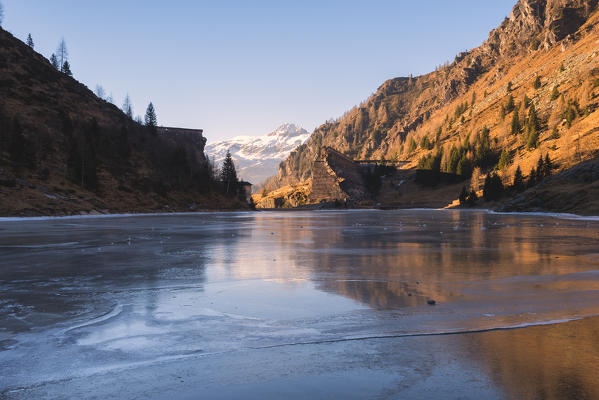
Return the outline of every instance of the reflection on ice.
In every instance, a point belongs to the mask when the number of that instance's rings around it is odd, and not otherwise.
[[[533,215],[508,215],[480,212],[386,211],[238,213],[78,218],[66,228],[64,219],[3,220],[0,241],[0,367],[3,372],[0,396],[39,397],[38,387],[60,397],[65,393],[50,391],[55,382],[76,382],[76,377],[94,376],[94,382],[103,382],[97,374],[126,369],[134,371],[121,379],[138,377],[149,388],[156,370],[172,376],[173,363],[204,356],[222,369],[203,368],[196,376],[232,391],[207,393],[236,393],[224,376],[236,383],[247,378],[261,394],[279,390],[264,383],[271,375],[302,385],[301,375],[326,376],[333,383],[337,376],[356,375],[346,389],[373,388],[378,381],[391,393],[416,393],[422,376],[442,386],[453,365],[465,373],[453,377],[467,387],[490,398],[502,398],[509,384],[493,375],[493,365],[518,364],[500,357],[472,355],[466,343],[475,341],[465,334],[449,338],[440,335],[560,323],[599,314],[598,223],[591,220],[563,219]],[[502,348],[502,338],[517,334],[490,332],[476,337]],[[263,363],[250,380],[244,362],[252,363]],[[598,387],[584,380],[584,390],[590,393]],[[173,385],[166,384],[158,393],[171,392]],[[448,356],[440,361],[435,349]],[[80,381],[82,391],[92,383]],[[371,383],[356,377],[371,376]],[[287,365],[290,376],[281,377]]]

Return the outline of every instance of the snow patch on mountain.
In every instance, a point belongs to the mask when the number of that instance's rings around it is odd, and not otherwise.
[[[294,124],[284,124],[269,134],[262,136],[240,136],[227,140],[209,144],[205,147],[205,152],[219,167],[226,156],[227,151],[230,151],[241,179],[257,184],[262,182],[269,177],[277,174],[279,163],[286,158],[294,149],[308,140],[310,133],[304,129]]]

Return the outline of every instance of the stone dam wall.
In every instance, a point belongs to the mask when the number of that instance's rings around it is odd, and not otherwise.
[[[358,200],[366,196],[360,172],[360,166],[356,162],[335,150],[329,147],[323,147],[314,162],[312,172],[312,188],[309,199],[310,203],[315,203],[339,201],[345,202],[350,200]]]

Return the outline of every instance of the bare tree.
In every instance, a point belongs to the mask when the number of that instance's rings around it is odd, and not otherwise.
[[[100,99],[104,99],[105,95],[106,95],[105,92],[104,88],[100,85],[96,85],[95,92],[98,98],[99,97]]]
[[[61,72],[65,72],[62,68],[68,60],[68,51],[65,40],[63,38],[60,43],[57,49],[56,56],[60,67],[61,65]]]
[[[129,94],[127,94],[124,101],[122,108],[123,112],[130,118],[133,119],[133,109],[132,104],[130,100]]]
[[[484,178],[481,170],[479,167],[475,167],[473,171],[471,178],[470,185],[470,189],[475,192],[479,191],[481,186],[481,182]]]

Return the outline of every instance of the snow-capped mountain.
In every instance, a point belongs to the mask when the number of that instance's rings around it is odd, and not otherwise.
[[[229,150],[236,165],[238,176],[242,179],[257,184],[262,182],[269,177],[277,174],[279,163],[287,157],[291,151],[308,140],[310,133],[304,129],[294,124],[284,124],[269,134],[262,136],[240,136],[227,140],[209,144],[205,148],[206,153],[219,167]]]

